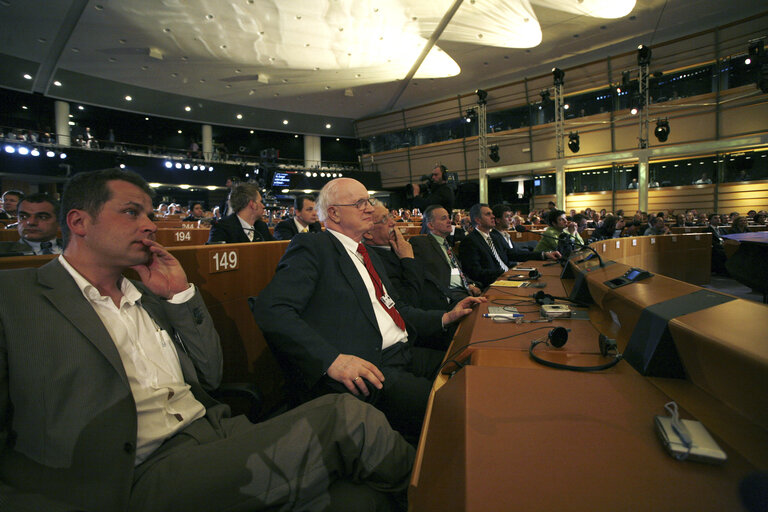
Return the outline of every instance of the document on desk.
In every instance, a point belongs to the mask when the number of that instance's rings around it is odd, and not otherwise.
[[[528,281],[515,281],[499,280],[495,282],[490,286],[513,287],[517,288],[520,287],[527,286]]]

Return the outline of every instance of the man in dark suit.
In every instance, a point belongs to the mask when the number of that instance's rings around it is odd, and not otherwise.
[[[560,253],[556,251],[535,251],[519,250],[508,246],[500,234],[495,231],[495,219],[491,208],[486,204],[475,204],[470,210],[470,218],[475,227],[473,231],[460,245],[460,259],[462,267],[468,277],[481,283],[483,287],[487,287],[510,268],[514,267],[518,261],[526,261],[532,259],[560,259]]]
[[[188,216],[182,219],[184,221],[194,222],[203,219],[204,215],[204,210],[202,201],[189,201]]]
[[[180,263],[151,237],[157,228],[152,219],[151,190],[139,175],[115,169],[74,175],[63,194],[65,252],[43,267],[0,272],[0,508],[12,510],[78,511],[257,510],[333,510],[350,485],[375,499],[407,488],[414,450],[389,426],[381,412],[347,395],[326,396],[261,424],[252,424],[243,416],[230,419],[228,407],[213,400],[206,392],[217,387],[222,377],[222,355],[218,336],[198,290],[188,283]],[[121,273],[131,268],[142,282],[126,280]],[[336,485],[352,481],[364,484]]]
[[[57,216],[59,207],[57,201],[42,193],[36,193],[23,198],[17,208],[18,221],[17,227],[21,239],[15,242],[0,242],[0,255],[23,254],[35,255],[48,254],[60,254],[63,249],[63,241],[57,238],[59,227]]]
[[[452,229],[457,228],[451,225],[450,218],[447,211],[439,205],[431,205],[424,213],[424,221],[428,227],[430,234],[411,238],[411,243],[416,259],[420,261],[430,274],[435,276],[442,287],[447,290],[450,297],[454,300],[461,300],[468,296],[479,296],[482,292],[475,282],[467,278],[462,269],[449,238]]]
[[[443,165],[438,164],[433,169],[431,174],[429,192],[426,194],[422,193],[422,186],[418,184],[412,184],[414,197],[414,205],[423,212],[429,206],[434,204],[439,205],[446,209],[451,214],[454,202],[454,193],[448,182],[447,168]]]
[[[17,208],[18,204],[25,195],[19,190],[8,190],[2,194],[1,203],[2,201],[2,207],[0,210],[0,219],[15,219],[17,216]]]
[[[325,185],[319,195],[317,205],[319,217],[325,223],[326,231],[318,234],[300,234],[294,237],[279,264],[274,279],[253,303],[254,316],[271,347],[288,372],[288,381],[300,398],[347,391],[364,398],[385,413],[393,427],[415,440],[420,429],[433,379],[443,356],[440,352],[412,346],[412,341],[417,335],[432,335],[469,313],[479,298],[467,298],[450,311],[425,311],[409,305],[399,298],[379,258],[362,244],[363,235],[373,227],[373,208],[366,187],[351,178],[338,178]]]
[[[264,210],[261,194],[257,185],[249,183],[239,183],[232,189],[229,202],[235,213],[224,218],[212,225],[207,243],[241,243],[267,241],[275,241],[267,226],[261,218]]]
[[[323,231],[321,225],[318,221],[314,198],[309,195],[298,195],[294,201],[294,209],[295,213],[293,217],[282,221],[275,226],[274,235],[275,239],[280,240],[290,240],[294,236],[300,232],[311,232],[315,233]]]

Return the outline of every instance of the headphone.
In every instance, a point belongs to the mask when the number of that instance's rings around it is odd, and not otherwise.
[[[569,329],[562,327],[556,327],[549,331],[546,340],[533,340],[529,348],[529,356],[536,362],[542,365],[557,369],[585,372],[595,371],[599,371],[611,368],[620,362],[623,358],[622,354],[618,353],[615,339],[608,338],[601,333],[598,338],[600,353],[603,357],[613,356],[613,360],[606,364],[594,366],[572,366],[545,360],[540,358],[534,354],[534,348],[541,343],[546,343],[556,348],[562,348],[567,342]]]
[[[545,305],[554,304],[555,300],[559,300],[566,301],[576,304],[578,306],[587,307],[588,305],[576,300],[566,297],[560,297],[551,295],[546,293],[542,291],[539,291],[531,296],[538,305]]]

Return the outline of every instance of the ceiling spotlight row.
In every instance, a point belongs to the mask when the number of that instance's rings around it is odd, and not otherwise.
[[[42,154],[49,158],[53,158],[57,156],[61,159],[66,159],[68,155],[64,152],[58,152],[51,149],[47,149],[43,150],[36,147],[30,147],[23,145],[18,145],[6,144],[3,148],[4,151],[9,154],[17,154],[23,156],[27,156],[38,157]]]
[[[164,166],[168,169],[173,169],[171,168],[197,171],[204,171],[213,172],[215,167],[199,164],[180,162],[173,162],[169,160],[165,160]]]
[[[319,172],[319,177],[324,178],[332,178],[343,177],[342,173]],[[318,177],[318,173],[316,172],[306,171],[305,174],[308,177]]]

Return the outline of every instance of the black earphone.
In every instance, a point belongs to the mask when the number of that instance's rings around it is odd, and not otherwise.
[[[539,344],[546,342],[556,348],[560,348],[564,346],[567,341],[569,329],[557,326],[548,332],[547,340],[533,340],[529,348],[529,356],[536,362],[545,366],[557,369],[585,372],[605,370],[614,366],[623,359],[623,355],[618,353],[615,339],[608,338],[604,335],[600,334],[598,339],[600,352],[603,357],[613,356],[613,360],[606,364],[594,366],[572,366],[545,360],[540,358],[534,354],[534,348]]]
[[[563,297],[553,296],[542,291],[539,291],[531,296],[538,305],[545,305],[554,304],[556,300],[567,301],[572,303],[578,306],[584,307],[588,307],[588,305],[576,300],[572,299],[568,297]]]

